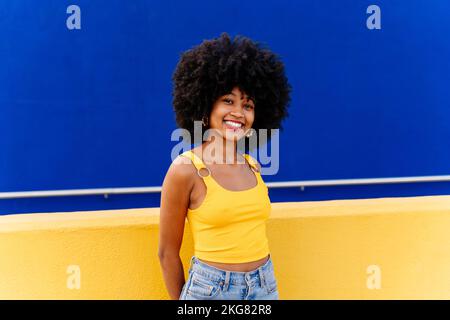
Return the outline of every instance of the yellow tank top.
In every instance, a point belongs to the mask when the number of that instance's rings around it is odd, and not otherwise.
[[[210,172],[201,159],[193,152],[189,150],[180,155],[190,158],[197,169],[198,176],[202,177],[208,191],[200,207],[187,210],[187,217],[193,236],[196,258],[214,262],[227,263],[240,263],[249,262],[261,259],[269,254],[268,240],[266,234],[266,223],[271,211],[271,205],[267,187],[264,182],[253,158],[247,154],[243,155],[252,168],[257,180],[257,186],[241,191],[234,191],[224,188],[212,177]],[[201,168],[206,168],[209,175],[205,176],[204,169],[200,175]]]

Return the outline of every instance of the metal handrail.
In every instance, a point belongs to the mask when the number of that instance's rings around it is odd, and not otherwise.
[[[267,188],[286,188],[299,187],[303,191],[305,187],[326,186],[351,185],[389,184],[390,183],[406,183],[429,182],[439,182],[450,181],[450,175],[444,175],[442,176],[427,176],[405,177],[377,178],[351,179],[325,180],[296,181],[274,182],[266,182]],[[8,192],[0,192],[0,199],[26,198],[43,197],[68,196],[105,195],[103,196],[107,198],[109,194],[127,194],[150,193],[157,193],[161,192],[162,186],[157,187],[140,187],[118,188],[77,189],[67,190],[32,191]]]

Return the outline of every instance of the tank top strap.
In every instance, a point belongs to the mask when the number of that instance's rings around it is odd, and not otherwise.
[[[190,159],[194,165],[197,169],[198,170],[205,168],[207,169],[203,162],[192,150],[189,150],[181,154],[181,156],[184,156]]]
[[[191,150],[188,150],[180,155],[180,156],[184,156],[190,159],[196,168],[197,169],[197,173],[204,181],[207,186],[212,187],[213,187],[214,183],[213,184],[214,180],[212,178],[211,171],[206,166],[202,160]],[[206,169],[201,172],[200,174],[201,169]]]
[[[254,158],[247,154],[243,154],[243,155],[248,162],[251,166],[251,167],[254,172],[259,174],[260,173],[259,170],[257,166],[257,163],[255,159],[254,161]]]
[[[260,188],[264,188],[268,193],[268,189],[262,177],[260,170],[257,165],[257,161],[251,156],[247,154],[243,154],[243,155],[247,161],[248,161],[251,166],[252,171],[254,172],[256,177],[259,182],[259,184]]]

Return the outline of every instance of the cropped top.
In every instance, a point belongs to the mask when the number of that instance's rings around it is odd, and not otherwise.
[[[203,178],[207,190],[205,198],[198,208],[187,210],[187,218],[193,235],[195,254],[197,258],[209,261],[223,263],[241,263],[255,261],[263,258],[269,254],[268,240],[266,234],[266,223],[271,211],[271,205],[267,187],[264,182],[253,158],[247,154],[243,155],[255,174],[257,182],[256,186],[242,191],[234,191],[224,188],[212,177],[211,173],[200,158],[190,150],[180,155],[189,158],[196,167],[198,175]],[[206,168],[209,174],[205,176],[200,173],[201,168]]]

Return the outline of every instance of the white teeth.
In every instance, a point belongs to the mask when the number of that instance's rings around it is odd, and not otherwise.
[[[240,123],[238,123],[230,121],[225,121],[226,124],[234,127],[238,128],[242,127],[242,124]]]

